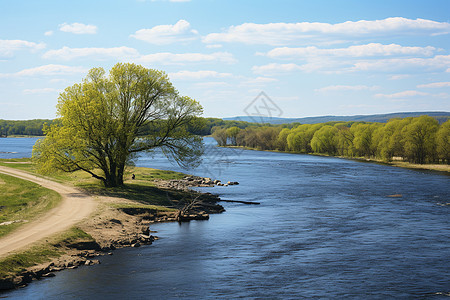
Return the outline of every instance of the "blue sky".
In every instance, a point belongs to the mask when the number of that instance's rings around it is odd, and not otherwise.
[[[408,111],[450,111],[450,1],[264,1],[203,0],[177,1],[162,0],[54,1],[0,0],[0,119],[54,118],[59,94],[66,87],[81,81],[91,67],[102,67],[108,70],[117,62],[134,62],[149,68],[164,70],[180,93],[201,101],[206,117],[225,117],[245,115],[245,109],[261,91],[265,92],[282,111],[281,117],[304,117],[308,116],[369,114]]]

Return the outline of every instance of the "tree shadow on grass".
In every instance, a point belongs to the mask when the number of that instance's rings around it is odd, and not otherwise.
[[[151,205],[156,205],[169,207],[173,207],[181,200],[189,197],[192,192],[175,190],[164,189],[156,187],[136,184],[126,184],[120,187],[107,188],[96,186],[91,186],[83,187],[86,191],[95,195],[113,197],[121,198],[140,202]]]

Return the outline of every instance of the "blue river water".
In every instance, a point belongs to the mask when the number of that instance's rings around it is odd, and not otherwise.
[[[9,299],[210,299],[248,298],[253,299],[296,299],[300,298],[337,299],[449,299],[442,295],[450,292],[450,177],[439,173],[404,169],[337,158],[231,149],[214,147],[214,140],[206,138],[207,149],[203,165],[189,173],[221,180],[241,182],[237,186],[205,188],[200,190],[216,193],[223,199],[262,202],[259,206],[224,203],[225,213],[211,216],[210,221],[196,221],[181,224],[173,223],[151,225],[150,229],[156,231],[160,239],[149,246],[117,250],[114,255],[100,258],[100,265],[59,272],[56,277],[34,282],[27,287],[0,295]],[[181,171],[157,152],[152,155],[143,155],[135,162],[139,166]],[[15,138],[16,147],[5,148],[4,141],[14,139],[0,139],[0,152],[31,153],[31,148],[21,149],[23,141]]]

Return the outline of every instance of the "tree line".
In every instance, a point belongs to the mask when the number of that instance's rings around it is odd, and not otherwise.
[[[32,120],[0,120],[0,136],[5,137],[13,135],[18,135],[39,136],[43,136],[43,126],[45,123],[50,124],[52,123],[52,120],[42,119],[36,119]]]
[[[297,153],[322,154],[334,156],[374,158],[386,161],[397,159],[419,164],[430,163],[450,163],[450,119],[441,124],[434,118],[425,115],[418,117],[410,117],[402,119],[393,119],[385,123],[349,122],[331,122],[315,124],[297,124],[291,127],[281,125],[275,126],[249,126],[243,129],[236,126],[227,128],[223,127],[215,127],[212,134],[219,146],[240,146],[260,150],[273,150]]]
[[[51,125],[54,120],[46,119],[36,119],[34,120],[21,120],[17,121],[13,120],[0,120],[0,136],[6,137],[14,135],[37,136],[44,136],[43,128],[44,124]],[[217,118],[208,118],[198,117],[196,122],[192,122],[192,124],[188,124],[187,131],[192,134],[203,136],[211,135],[213,127],[220,127],[224,128],[237,127],[243,129],[249,126],[263,126],[269,124],[258,124],[242,121],[228,120],[224,120]],[[153,133],[155,127],[150,122],[141,127],[138,136],[145,136]]]

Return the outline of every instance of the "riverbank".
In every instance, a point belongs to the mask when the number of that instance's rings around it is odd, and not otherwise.
[[[135,180],[131,179],[126,180],[126,185],[120,188],[106,189],[92,183],[82,174],[73,174],[70,181],[65,174],[52,178],[72,185],[76,182],[77,187],[96,199],[97,208],[94,213],[71,229],[40,242],[27,249],[0,260],[0,290],[11,289],[26,285],[34,280],[49,277],[53,277],[55,272],[65,269],[71,269],[83,266],[98,264],[96,257],[103,255],[112,255],[115,249],[126,247],[138,247],[151,244],[157,239],[149,229],[149,225],[159,222],[184,222],[192,220],[208,220],[209,214],[223,212],[224,208],[217,204],[218,197],[208,193],[201,193],[193,191],[184,186],[167,188],[170,181],[187,176],[181,173],[143,168],[134,168]],[[21,161],[6,164],[17,168],[30,169],[30,165]]]
[[[248,147],[238,146],[218,146],[221,147],[225,147],[229,148],[238,149],[258,151],[273,152],[277,153],[298,154],[312,155],[316,156],[333,157],[358,161],[365,162],[375,163],[410,169],[421,170],[434,171],[450,175],[450,165],[446,164],[417,164],[401,161],[384,161],[379,159],[360,157],[333,156],[332,155],[313,153],[307,153],[291,152],[275,150],[262,150]]]

